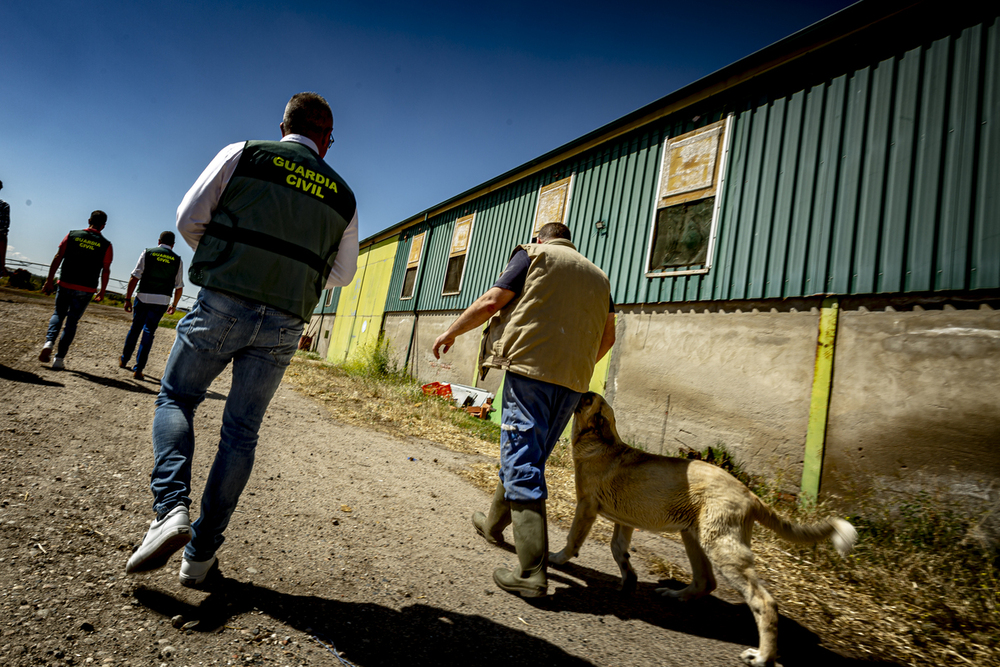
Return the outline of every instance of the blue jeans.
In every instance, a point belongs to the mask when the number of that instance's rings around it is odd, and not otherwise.
[[[60,286],[56,290],[55,310],[50,320],[46,337],[46,341],[55,342],[61,328],[63,329],[56,352],[56,357],[65,357],[76,333],[77,324],[93,297],[94,293],[70,289]]]
[[[499,474],[508,501],[528,502],[546,499],[548,494],[544,476],[545,463],[577,406],[582,394],[561,386],[530,378],[507,371],[505,376],[502,400],[500,469]]]
[[[142,336],[139,346],[134,370],[142,372],[145,368],[159,322],[169,306],[165,304],[148,304],[141,301],[136,297],[133,302],[133,316],[132,323],[125,340],[122,357],[126,363],[130,360],[141,332]]]
[[[202,288],[193,309],[178,323],[175,340],[161,382],[152,429],[154,460],[151,482],[155,510],[161,518],[180,503],[190,507],[191,466],[195,443],[193,421],[196,407],[200,404],[213,380],[232,362],[232,385],[225,406],[218,449],[202,495],[200,515],[193,525],[195,536],[185,549],[185,558],[202,562],[211,558],[224,541],[223,535],[252,470],[259,429],[267,408],[296,349],[304,324],[300,318],[268,306]]]

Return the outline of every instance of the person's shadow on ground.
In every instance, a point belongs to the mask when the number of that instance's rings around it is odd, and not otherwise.
[[[738,654],[746,647],[758,647],[759,639],[753,614],[745,603],[733,604],[711,595],[687,603],[663,597],[655,592],[656,587],[684,588],[687,584],[674,580],[664,580],[658,583],[640,582],[630,594],[619,591],[620,579],[617,572],[613,575],[570,562],[560,566],[549,566],[548,572],[551,594],[555,583],[569,584],[558,588],[549,597],[526,601],[542,609],[599,615],[612,615],[621,619],[635,619],[669,630],[735,644],[734,651],[734,664],[739,663]],[[778,662],[786,667],[799,665],[811,667],[854,667],[896,664],[868,661],[845,657],[821,646],[817,635],[793,620],[779,614],[778,641]],[[720,587],[727,585],[720,580]]]
[[[334,646],[348,660],[363,665],[494,665],[502,667],[519,664],[589,666],[593,663],[572,655],[546,641],[496,623],[481,616],[458,613],[423,604],[415,604],[398,610],[372,603],[343,602],[310,595],[293,595],[224,577],[216,571],[212,573],[206,589],[211,593],[199,606],[192,605],[157,590],[138,588],[134,595],[141,604],[167,618],[182,615],[185,621],[199,621],[194,631],[211,632],[223,627],[230,618],[256,609],[273,618]]]
[[[157,394],[157,392],[145,386],[132,382],[110,378],[105,376],[92,374],[81,370],[71,369],[72,370],[64,371],[93,383],[132,393]]]
[[[120,380],[77,370],[70,370],[69,373],[94,383],[134,393],[141,393],[157,395],[159,391],[160,380],[147,376],[141,381],[136,379],[130,380]],[[225,400],[228,396],[214,391],[208,391],[205,396],[206,400]],[[148,384],[154,387],[145,386]]]
[[[0,364],[0,379],[23,383],[34,384],[43,386],[64,387],[62,383],[55,382],[46,379],[34,373],[13,368]]]

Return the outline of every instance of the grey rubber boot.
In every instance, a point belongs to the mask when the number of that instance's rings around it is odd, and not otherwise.
[[[502,482],[498,482],[488,515],[476,511],[472,517],[472,521],[478,533],[490,544],[496,544],[504,542],[503,531],[511,522],[511,516],[510,505],[504,496],[505,492]]]
[[[546,571],[548,552],[547,525],[544,500],[527,503],[510,502],[511,513],[514,530],[515,546],[521,570],[516,572],[501,568],[494,570],[494,581],[503,590],[526,597],[541,597],[547,595],[547,578]]]

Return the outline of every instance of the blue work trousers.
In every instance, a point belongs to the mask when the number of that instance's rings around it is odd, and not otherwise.
[[[508,501],[529,502],[546,499],[548,495],[544,474],[545,463],[573,414],[582,394],[561,386],[533,379],[507,371],[505,378],[502,397],[500,479],[505,489],[505,497]]]
[[[54,313],[50,320],[45,340],[54,343],[62,328],[62,332],[56,351],[56,356],[61,358],[65,356],[75,337],[78,322],[89,304],[94,294],[91,292],[69,289],[59,285],[56,292]]]

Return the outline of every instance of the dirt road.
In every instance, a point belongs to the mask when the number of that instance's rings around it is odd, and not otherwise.
[[[150,428],[158,382],[174,333],[161,328],[143,382],[116,366],[129,319],[124,312],[92,303],[81,323],[64,371],[54,371],[36,361],[53,301],[0,289],[0,665],[339,665],[332,646],[354,665],[737,665],[739,652],[758,641],[750,612],[728,588],[688,606],[667,601],[652,593],[657,582],[636,558],[640,581],[636,594],[624,599],[616,592],[618,570],[605,545],[590,541],[573,565],[550,571],[550,597],[533,603],[502,593],[492,584],[492,569],[517,563],[513,551],[489,546],[474,534],[469,518],[473,511],[486,508],[490,498],[455,474],[481,457],[453,452],[424,440],[396,438],[334,421],[323,407],[282,384],[263,425],[255,470],[220,551],[221,572],[204,592],[183,588],[177,582],[178,555],[162,571],[125,577],[124,564],[152,518],[148,478],[152,462]],[[214,449],[229,381],[223,374],[197,414],[193,517]],[[784,665],[844,665],[856,663],[821,647],[815,634],[783,616],[779,641]],[[550,525],[551,544],[560,548],[567,526]],[[682,549],[671,556],[686,568]]]

